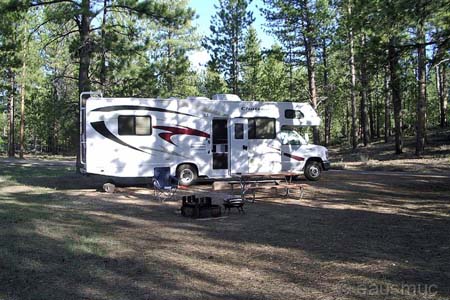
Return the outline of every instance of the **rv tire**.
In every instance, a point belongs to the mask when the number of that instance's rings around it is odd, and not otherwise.
[[[197,177],[197,171],[195,167],[195,166],[187,164],[181,164],[177,169],[177,177],[179,180],[180,185],[186,186],[190,186],[191,185],[196,181]]]
[[[306,165],[305,169],[304,170],[304,174],[307,179],[311,181],[317,181],[320,179],[322,171],[322,167],[320,162],[316,161],[309,161]]]

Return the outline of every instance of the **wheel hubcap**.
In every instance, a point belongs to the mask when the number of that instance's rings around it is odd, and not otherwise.
[[[187,169],[186,169],[182,171],[180,175],[180,180],[184,183],[189,183],[193,180],[194,176],[193,172],[191,170]]]
[[[310,175],[313,177],[318,177],[320,175],[320,171],[318,167],[315,166],[311,166],[310,169]]]

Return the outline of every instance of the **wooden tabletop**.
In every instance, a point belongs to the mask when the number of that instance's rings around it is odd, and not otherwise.
[[[278,177],[282,176],[289,177],[300,175],[298,173],[290,172],[278,172],[274,173],[270,172],[262,172],[260,173],[248,173],[236,174],[232,174],[234,175],[232,176],[249,178],[254,177],[273,177],[278,176]]]

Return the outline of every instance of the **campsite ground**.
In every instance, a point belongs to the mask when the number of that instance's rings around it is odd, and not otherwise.
[[[403,153],[399,155],[394,154],[395,149],[393,136],[390,137],[388,143],[384,143],[383,139],[378,140],[371,143],[366,147],[359,147],[355,152],[346,144],[329,147],[331,157],[334,169],[391,171],[437,174],[445,173],[450,174],[450,128],[436,128],[428,131],[426,150],[424,155],[419,158],[415,156],[415,136],[404,136]]]
[[[153,199],[151,191],[144,187],[122,187],[114,195],[96,191],[101,182],[91,177],[80,177],[73,173],[73,163],[44,160],[2,160],[0,166],[0,300],[25,299],[450,299],[450,173],[375,172],[338,170],[328,172],[320,182],[311,183],[303,200],[273,197],[246,204],[246,215],[240,215],[235,212],[224,218],[213,220],[194,220],[181,217],[177,212],[178,202],[159,203]],[[208,192],[212,185],[203,183],[182,193]]]

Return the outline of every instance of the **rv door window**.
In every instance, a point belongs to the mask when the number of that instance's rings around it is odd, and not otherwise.
[[[251,118],[249,119],[248,120],[248,133],[249,139],[274,139],[276,135],[275,128],[275,119],[271,118]]]
[[[148,116],[118,116],[118,135],[151,135],[151,118]]]
[[[236,123],[235,126],[235,139],[243,139],[244,137],[244,124],[240,123]]]

